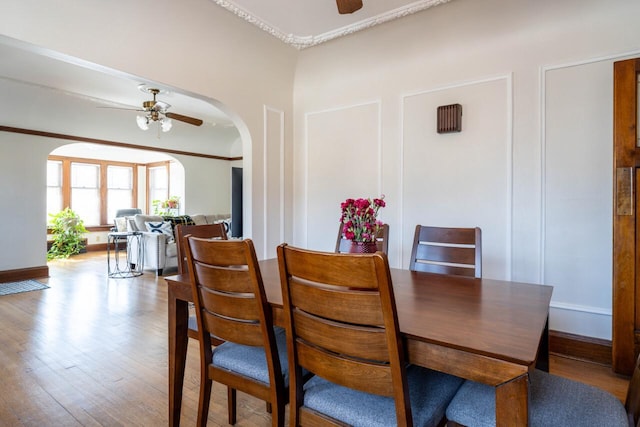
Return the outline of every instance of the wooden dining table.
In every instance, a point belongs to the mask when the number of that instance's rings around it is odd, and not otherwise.
[[[528,426],[528,372],[535,368],[547,371],[549,366],[548,343],[548,313],[553,288],[550,286],[480,278],[471,278],[416,272],[400,269],[391,269],[391,273],[400,329],[405,342],[409,362],[421,366],[493,386],[496,391],[496,414],[497,426]],[[189,303],[193,298],[188,275],[165,276],[168,288],[169,360],[169,426],[179,426],[188,339]],[[277,259],[259,261],[266,295],[274,314],[274,322],[284,327],[281,286]]]

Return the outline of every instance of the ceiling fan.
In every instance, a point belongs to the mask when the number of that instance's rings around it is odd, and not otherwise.
[[[153,100],[143,102],[142,109],[136,109],[116,108],[116,109],[132,110],[147,113],[143,115],[138,115],[136,119],[138,127],[143,130],[147,130],[151,122],[159,122],[161,128],[163,132],[168,132],[172,126],[171,119],[197,126],[202,126],[203,120],[167,111],[172,106],[165,102],[157,100],[156,97],[162,90],[155,88],[149,88],[144,85],[140,85],[139,89],[144,92],[153,94]],[[116,107],[105,107],[108,108],[114,108]]]
[[[339,14],[349,14],[354,12],[362,8],[363,4],[362,0],[336,0],[337,5]]]

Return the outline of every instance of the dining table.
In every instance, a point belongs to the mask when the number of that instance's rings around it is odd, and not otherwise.
[[[528,373],[535,368],[549,371],[549,340],[548,315],[553,286],[510,281],[427,273],[390,268],[400,330],[410,363],[482,383],[495,387],[497,426],[528,426]],[[188,340],[189,318],[189,302],[194,301],[188,273],[165,277],[168,288],[169,364],[169,426],[178,426],[180,422],[182,395]],[[272,310],[275,324],[284,327],[282,292],[277,258],[259,261],[265,293]]]

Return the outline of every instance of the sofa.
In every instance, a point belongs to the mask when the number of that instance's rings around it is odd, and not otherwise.
[[[134,259],[138,253],[137,243],[135,238],[129,252],[132,256],[131,263],[136,265],[142,261],[143,270],[154,270],[159,277],[167,269],[177,268],[178,264],[177,248],[174,233],[174,229],[177,224],[201,225],[224,222],[226,231],[230,232],[231,219],[229,214],[202,214],[171,216],[165,216],[137,214],[126,219],[127,231],[134,231],[142,233],[140,241],[143,246],[143,260]]]

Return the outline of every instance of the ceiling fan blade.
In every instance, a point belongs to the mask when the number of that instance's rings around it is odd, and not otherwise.
[[[349,14],[354,12],[362,8],[363,4],[362,0],[336,0],[338,10],[340,14]]]
[[[201,126],[203,123],[203,121],[199,119],[174,113],[168,112],[164,114],[168,118],[180,121],[193,125],[197,126]]]

